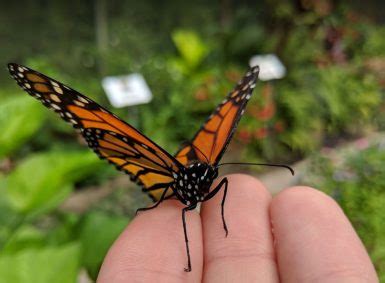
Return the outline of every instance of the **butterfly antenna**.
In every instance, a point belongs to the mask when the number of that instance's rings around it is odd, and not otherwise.
[[[254,165],[263,166],[278,167],[285,168],[289,170],[294,177],[295,172],[294,171],[290,166],[282,164],[277,164],[259,163],[248,163],[234,162],[230,162],[228,163],[222,163],[216,166],[219,167],[225,165]]]

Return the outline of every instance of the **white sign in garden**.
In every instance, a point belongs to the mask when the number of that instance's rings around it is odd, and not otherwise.
[[[286,69],[282,62],[279,59],[275,54],[266,54],[264,55],[256,55],[251,58],[249,63],[251,67],[259,65],[258,66],[260,67],[259,79],[263,81],[266,81],[275,79],[279,79],[284,77],[286,73]]]
[[[110,102],[114,107],[119,108],[123,107],[128,106],[143,104],[150,102],[152,98],[152,94],[144,78],[141,74],[137,73],[132,74],[123,76],[112,76],[103,78],[102,83],[103,88],[105,91]]]

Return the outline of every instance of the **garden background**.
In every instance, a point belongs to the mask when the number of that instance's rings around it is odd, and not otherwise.
[[[61,81],[99,102],[139,129],[169,151],[176,152],[179,144],[191,137],[205,119],[245,72],[251,55],[275,53],[288,69],[284,79],[265,82],[259,82],[225,157],[226,161],[291,163],[298,169],[294,183],[312,185],[326,192],[337,200],[354,225],[368,250],[382,281],[385,282],[385,144],[385,104],[384,97],[385,75],[385,6],[383,1],[334,1],[328,0],[200,1],[135,1],[111,0],[65,1],[21,0],[16,2],[1,1],[0,24],[0,146],[0,282],[87,282],[96,278],[101,263],[108,248],[133,216],[136,209],[148,205],[149,200],[128,177],[94,155],[74,130],[22,91],[7,73],[6,63],[15,62],[24,64]],[[114,109],[109,103],[101,86],[103,76],[128,74],[138,72],[144,76],[154,96],[150,104]],[[234,168],[231,172],[246,172],[260,177],[267,168]]]

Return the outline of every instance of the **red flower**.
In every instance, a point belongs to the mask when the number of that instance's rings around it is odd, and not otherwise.
[[[238,71],[234,70],[229,70],[225,72],[225,77],[229,80],[233,82],[237,82],[239,79],[241,75]]]
[[[251,132],[245,129],[241,129],[238,133],[238,136],[239,140],[245,143],[249,143],[251,139],[252,134],[251,133]]]
[[[285,127],[284,128],[284,123],[282,121],[278,121],[274,124],[274,128],[277,133],[280,133],[284,131]]]
[[[254,137],[258,139],[262,139],[267,137],[268,136],[268,132],[267,128],[264,127],[262,128],[257,129],[254,133]]]
[[[263,121],[269,120],[270,119],[274,116],[275,112],[275,104],[272,102],[271,102],[268,104],[261,110],[256,114],[257,118]]]
[[[200,88],[195,92],[194,96],[196,100],[200,101],[204,101],[208,99],[208,93],[206,89],[202,87]]]

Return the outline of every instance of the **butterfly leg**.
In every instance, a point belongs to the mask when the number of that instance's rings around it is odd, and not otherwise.
[[[184,233],[185,239],[186,249],[188,262],[187,264],[187,268],[184,269],[185,272],[190,272],[191,270],[191,263],[189,247],[188,240],[186,224],[185,215],[186,211],[192,210],[196,208],[196,204],[193,204],[192,206],[186,207],[182,209],[182,220]]]
[[[204,201],[206,201],[210,199],[215,195],[217,194],[220,189],[224,186],[224,192],[221,204],[221,213],[223,225],[225,232],[226,238],[228,235],[228,231],[226,223],[224,216],[224,206],[226,198],[228,186],[228,180],[225,176],[220,182],[205,198]]]
[[[165,198],[167,192],[169,188],[169,187],[165,189],[162,194],[160,198],[153,206],[142,208],[137,209],[135,215],[136,215],[141,211],[145,211],[153,209],[157,207]]]

